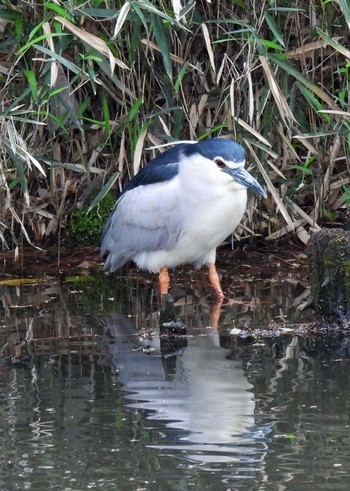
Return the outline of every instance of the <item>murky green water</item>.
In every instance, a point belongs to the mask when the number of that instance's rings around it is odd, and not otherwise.
[[[291,490],[348,489],[350,476],[350,341],[340,336],[303,336],[303,329],[292,335],[277,328],[283,320],[295,324],[309,321],[308,315],[297,312],[297,298],[305,295],[302,286],[286,282],[254,281],[237,284],[228,304],[221,311],[218,330],[210,328],[211,303],[195,285],[191,294],[177,299],[175,310],[187,326],[187,335],[159,337],[157,303],[153,286],[115,277],[75,281],[50,280],[39,285],[1,286],[0,332],[2,361],[0,367],[0,489],[5,490],[170,490]]]

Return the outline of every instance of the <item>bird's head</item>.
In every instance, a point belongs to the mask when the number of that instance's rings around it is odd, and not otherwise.
[[[220,138],[214,138],[201,141],[195,144],[186,146],[185,155],[187,157],[198,155],[205,158],[206,165],[214,179],[220,179],[221,182],[229,182],[233,184],[235,189],[249,188],[266,199],[266,193],[256,179],[244,168],[245,162],[245,156],[243,147],[239,144],[231,140]]]

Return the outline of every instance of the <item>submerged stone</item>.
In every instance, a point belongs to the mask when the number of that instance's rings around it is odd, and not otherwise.
[[[343,326],[348,324],[350,319],[350,233],[340,229],[323,229],[311,237],[308,252],[311,287],[311,302],[316,314],[326,320],[335,320],[341,323]]]

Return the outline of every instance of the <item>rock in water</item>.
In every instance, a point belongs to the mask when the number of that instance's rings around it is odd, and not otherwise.
[[[309,264],[311,287],[311,302],[316,314],[326,320],[339,322],[343,325],[348,324],[350,319],[350,233],[340,229],[323,229],[311,237],[308,249]]]

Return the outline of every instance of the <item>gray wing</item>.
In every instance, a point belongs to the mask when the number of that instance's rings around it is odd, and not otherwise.
[[[168,250],[173,247],[182,232],[180,220],[176,212],[176,203],[178,199],[178,194],[176,190],[175,179],[166,182],[147,185],[134,188],[122,195],[107,222],[103,233],[101,247],[101,256],[108,252],[104,268],[112,272],[119,268],[137,252],[161,249]]]

